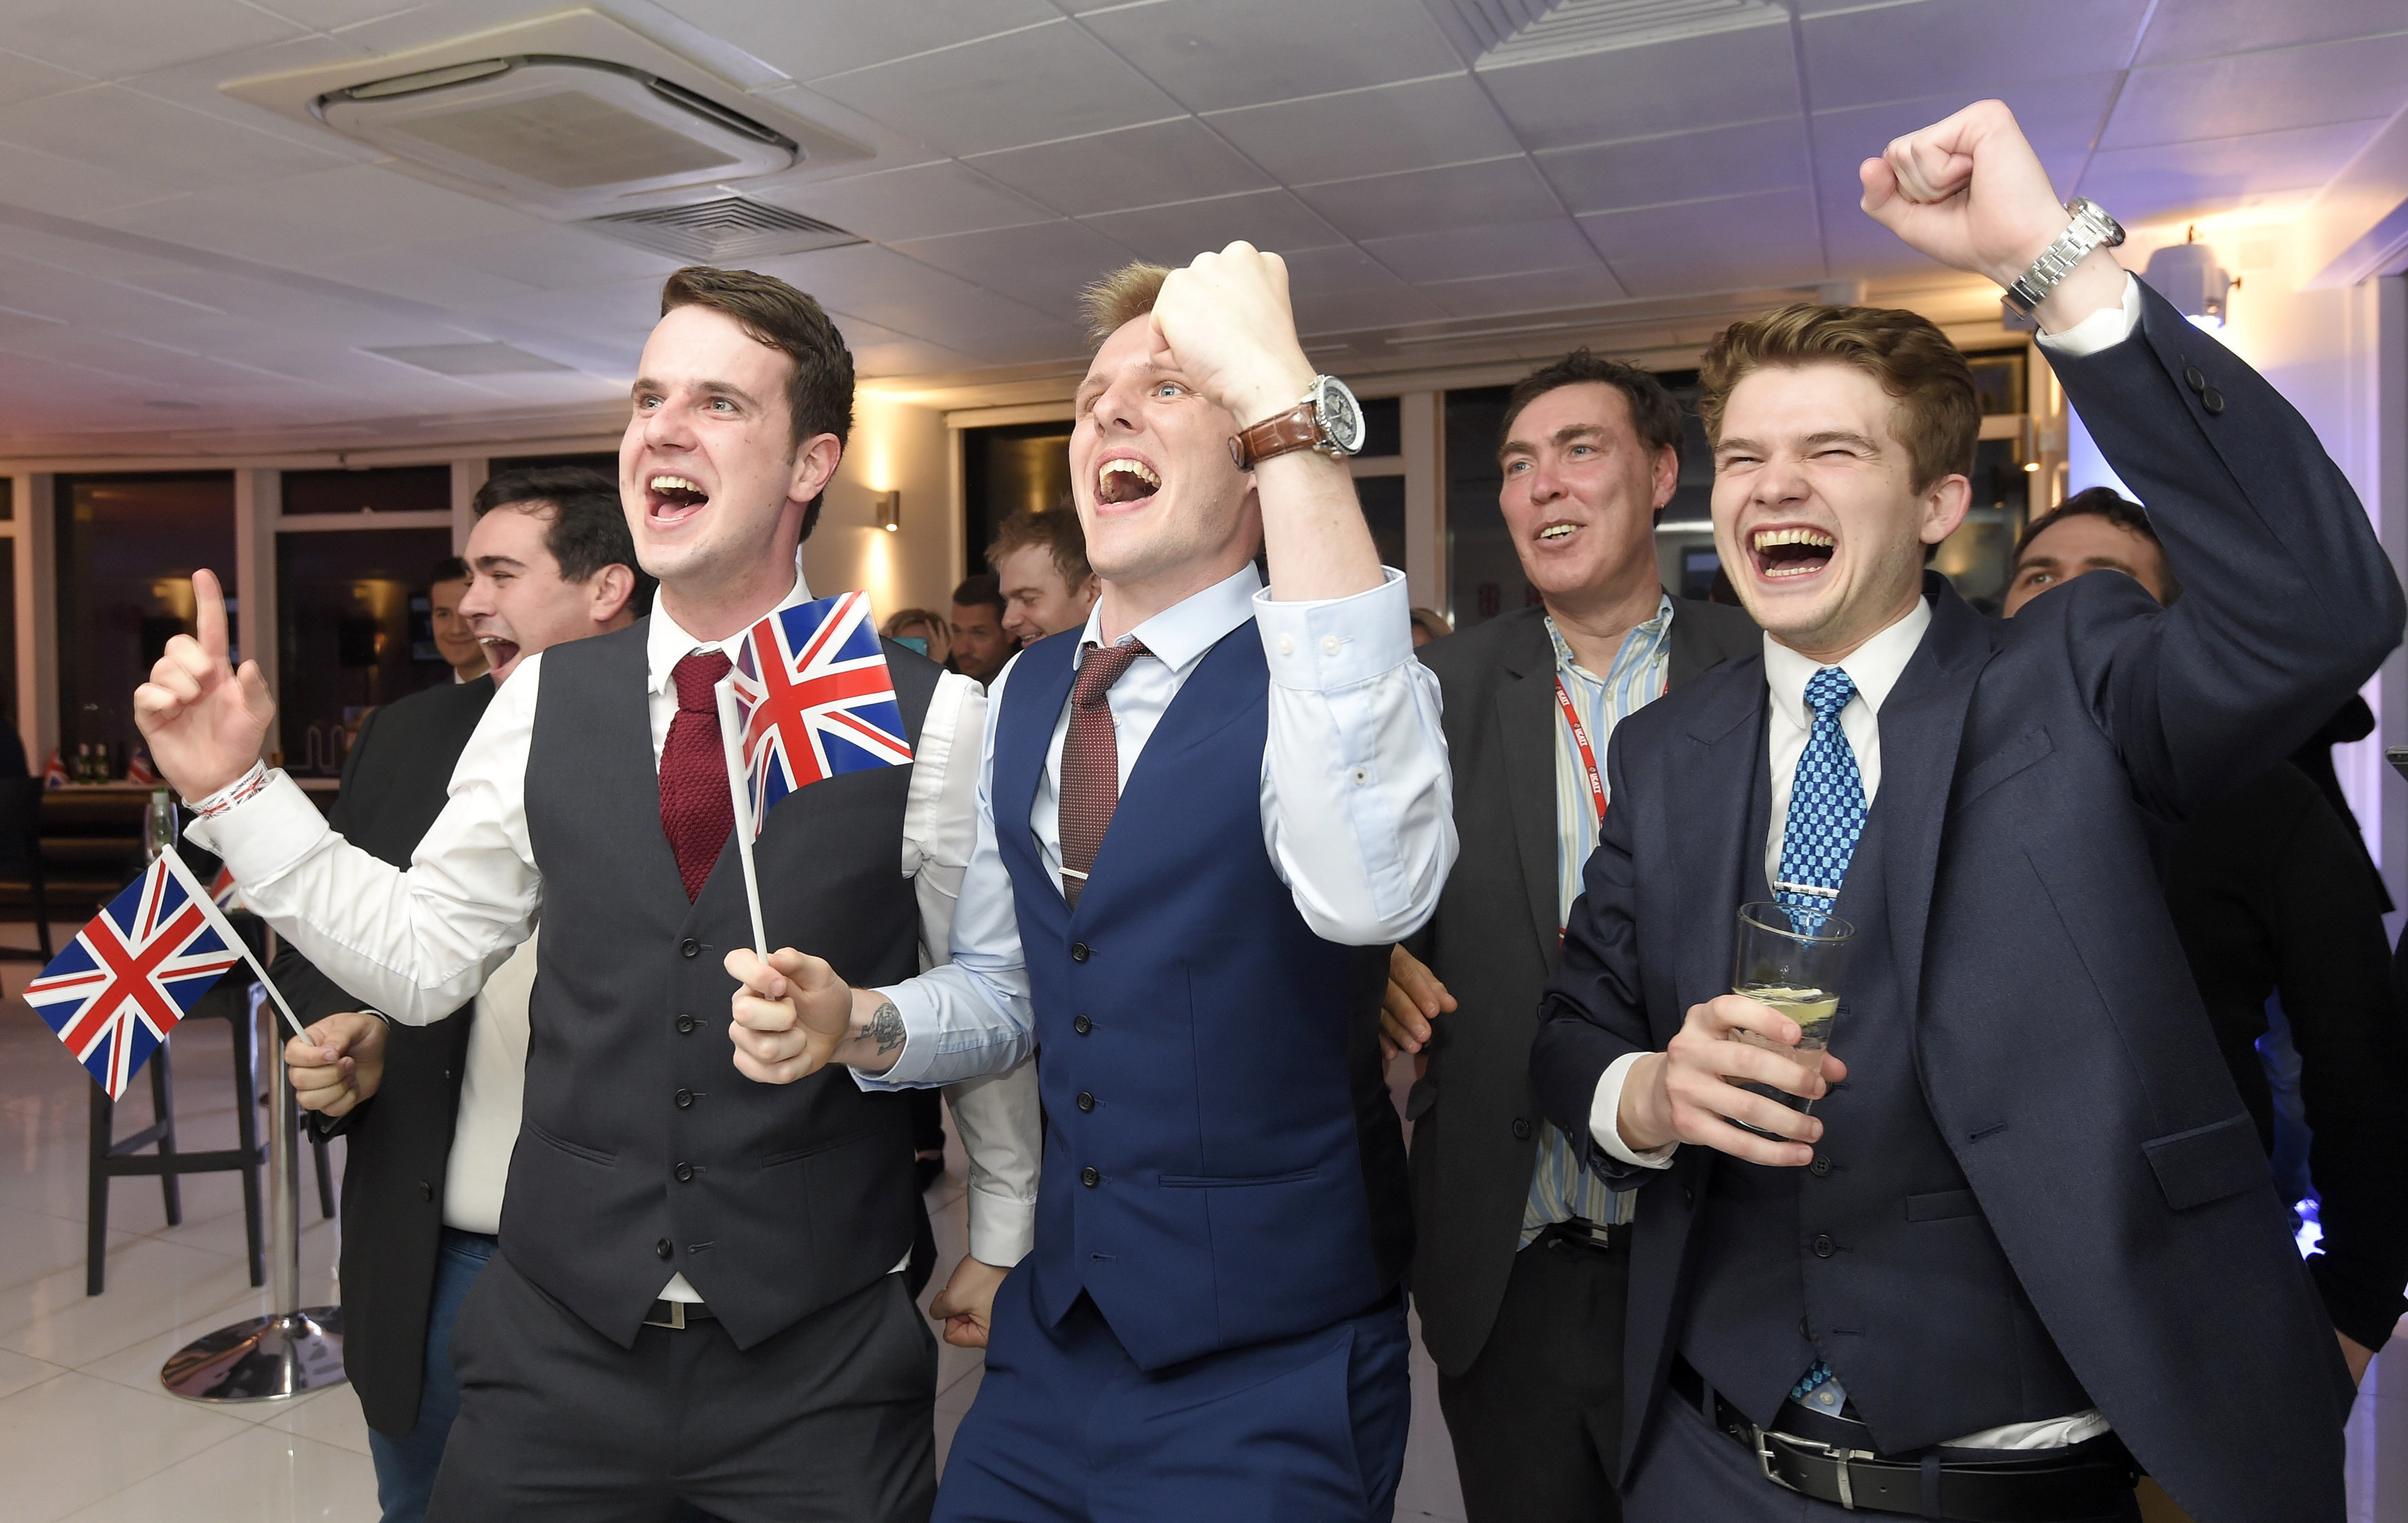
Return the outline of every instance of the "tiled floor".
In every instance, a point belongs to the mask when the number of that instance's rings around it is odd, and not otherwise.
[[[266,1312],[267,1293],[248,1287],[239,1189],[232,1174],[185,1179],[183,1226],[167,1230],[155,1181],[119,1181],[111,1195],[108,1293],[84,1296],[85,1137],[89,1081],[17,997],[32,969],[0,964],[0,1518],[8,1523],[285,1523],[307,1519],[372,1520],[378,1516],[365,1429],[351,1390],[343,1386],[289,1402],[204,1406],[167,1396],[157,1377],[167,1356],[203,1332]],[[2351,1523],[2408,1523],[2408,1339],[2399,1340],[2371,1374],[2349,1424]],[[174,1041],[179,1139],[188,1149],[234,1146],[234,1102],[225,1024],[209,1019],[190,1025]],[[1414,1421],[1397,1515],[1405,1519],[1464,1517],[1453,1460],[1437,1411],[1434,1369],[1415,1348]],[[321,1220],[305,1174],[303,1255],[305,1302],[333,1302],[336,1224]],[[940,1457],[977,1389],[982,1363],[974,1352],[944,1349],[937,1426]],[[939,1285],[965,1244],[958,1146],[948,1173],[929,1193],[940,1253]],[[136,1087],[119,1130],[148,1123],[148,1087]]]

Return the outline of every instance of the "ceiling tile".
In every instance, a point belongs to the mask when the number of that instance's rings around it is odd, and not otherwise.
[[[1616,274],[1634,298],[1656,298],[1704,292],[1747,290],[1817,284],[1825,278],[1819,258],[1811,249],[1800,250],[1761,249],[1713,249],[1644,255],[1614,263]]]
[[[648,251],[580,228],[564,225],[548,225],[527,230],[420,244],[418,251],[478,272],[538,289],[556,289],[648,278],[657,282],[684,262],[676,258]]]
[[[1293,261],[1296,251],[1342,243],[1342,236],[1287,191],[1270,190],[1084,218],[1088,224],[1143,259],[1175,266],[1189,263],[1200,252],[1219,249],[1240,238]]]
[[[2078,190],[2113,208],[2118,217],[2133,222],[2227,209],[2254,197],[2320,187],[2365,145],[2383,122],[2372,121],[2098,153]]]
[[[939,51],[818,79],[816,91],[944,152],[958,156],[1099,132],[1181,114],[1175,103],[1085,33],[1066,20]]]
[[[896,3],[850,4],[796,4],[795,0],[656,0],[662,7],[741,48],[796,79],[813,79],[930,51],[1058,19],[1059,11],[1043,0],[900,0]]]
[[[110,85],[103,85],[0,108],[0,139],[182,190],[277,180],[341,165],[345,159]]]
[[[1549,269],[1577,265],[1594,257],[1575,223],[1559,214],[1550,220],[1466,225],[1363,241],[1364,250],[1410,282],[1438,281],[1536,269]]]
[[[0,181],[8,203],[70,217],[88,217],[102,211],[178,193],[170,180],[125,174],[14,145],[0,143]]]
[[[1283,254],[1293,296],[1398,291],[1403,286],[1396,275],[1354,246],[1339,246]]]
[[[1804,130],[1795,116],[1777,121],[1547,152],[1538,156],[1539,166],[1573,212],[1597,211],[1806,185],[1809,178]]]
[[[1054,214],[951,160],[839,178],[752,192],[756,198],[799,210],[881,243],[1047,221]]]
[[[1078,319],[1080,292],[1088,283],[1130,261],[1130,251],[1082,223],[1065,221],[1015,228],[911,241],[896,245],[896,250],[1062,320]]]
[[[889,249],[869,245],[857,245],[755,263],[755,269],[786,280],[817,298],[828,309],[866,320],[913,336],[968,343],[978,336],[1024,331],[1046,320],[1041,313]]]
[[[2314,5],[2270,5],[2264,0],[2159,0],[2136,61],[2143,64],[2392,33],[2408,28],[2408,19],[2398,0],[2319,0]]]
[[[1316,0],[1301,7],[1291,0],[1159,0],[1153,4],[1111,7],[1086,14],[1081,22],[1192,110],[1207,111],[1460,71],[1463,63],[1421,7],[1391,0]]]
[[[1516,153],[1522,147],[1477,83],[1468,74],[1306,98],[1210,115],[1211,124],[1257,164],[1289,185],[1346,178]]]
[[[1601,256],[1620,274],[1624,260],[1697,253],[1700,257],[1729,249],[1787,248],[1820,258],[1813,199],[1804,190],[1784,190],[1675,205],[1585,215],[1578,220]]]
[[[2394,36],[2134,69],[2100,143],[2103,149],[2226,137],[2389,116],[2408,103],[2408,31]]]
[[[1761,25],[1694,37],[1483,71],[1480,78],[1526,146],[1534,149],[1619,140],[1654,134],[1681,133],[1794,113],[1799,107],[1789,27]]]
[[[0,50],[0,106],[58,93],[94,82],[91,77],[46,64],[16,52]]]
[[[1864,159],[1881,155],[1892,140],[1940,121],[1970,103],[1962,92],[1870,106],[1815,111],[1813,126],[1822,186],[1828,192],[1858,186],[1856,167]],[[2086,151],[2117,80],[2114,72],[2093,73],[2022,81],[1990,93],[2010,107],[2027,138],[2042,155]]]
[[[1419,290],[1453,317],[1466,318],[1548,312],[1615,302],[1625,298],[1624,289],[1603,266],[1593,262],[1569,268],[1541,270],[1507,275],[1484,275],[1469,278],[1422,284]]]
[[[965,163],[1063,214],[1082,216],[1269,188],[1272,181],[1195,118],[1184,118],[974,157]]]
[[[10,7],[8,38],[11,49],[46,63],[102,78],[122,78],[187,62],[222,55],[303,35],[302,29],[238,0],[176,0],[171,4],[146,3],[142,0],[22,0]]]
[[[978,363],[972,356],[915,339],[869,346],[854,352],[855,375],[864,379],[898,376],[955,372],[978,368]]]
[[[1516,157],[1301,188],[1297,193],[1341,232],[1356,239],[1393,236],[1448,227],[1560,218],[1563,207],[1526,157]]]
[[[526,214],[374,166],[360,165],[150,203],[93,216],[94,222],[175,242],[185,242],[271,264],[294,257],[373,249],[483,233],[523,231],[538,223]]]
[[[357,25],[422,7],[421,0],[274,0],[269,7],[276,14],[304,25],[332,30]]]
[[[1389,291],[1332,292],[1294,297],[1294,305],[1299,334],[1307,337],[1346,332],[1386,329],[1411,323],[1440,320],[1445,315],[1433,301],[1409,287],[1398,287]]]
[[[2003,7],[1995,0],[1924,0],[1912,4],[1872,7],[1809,18],[1799,25],[1809,92],[1816,110],[1929,96],[1959,95],[1958,107],[2024,80],[2120,69],[2128,56],[2149,0],[2018,0]]]

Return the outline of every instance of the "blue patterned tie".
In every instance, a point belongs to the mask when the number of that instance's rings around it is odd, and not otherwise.
[[[1779,868],[1779,883],[1826,890],[1820,895],[1784,886],[1776,889],[1776,900],[1786,908],[1828,913],[1842,882],[1865,823],[1867,808],[1856,760],[1842,728],[1840,715],[1856,690],[1844,669],[1825,666],[1809,680],[1803,696],[1813,716],[1811,734],[1793,776]],[[1793,1388],[1789,1398],[1837,1415],[1845,1404],[1845,1391],[1828,1363],[1818,1359]]]

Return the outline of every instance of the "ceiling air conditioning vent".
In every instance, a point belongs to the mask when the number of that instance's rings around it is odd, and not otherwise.
[[[710,264],[797,253],[866,242],[863,238],[843,229],[786,209],[733,195],[694,204],[614,214],[587,220],[579,224],[609,236],[690,262]]]
[[[1772,0],[1452,0],[1456,14],[1484,50],[1474,66],[1483,70],[1641,46],[1787,21],[1787,9]]]
[[[328,125],[412,163],[502,191],[517,201],[570,209],[710,182],[778,173],[797,164],[804,154],[795,138],[684,86],[631,65],[561,54],[525,53],[482,59],[394,76],[317,95],[309,108]]]

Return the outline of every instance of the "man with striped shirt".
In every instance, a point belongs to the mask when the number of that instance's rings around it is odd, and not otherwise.
[[[1661,586],[1652,531],[1679,477],[1680,407],[1651,375],[1579,351],[1525,378],[1510,395],[1499,445],[1500,510],[1540,603],[1429,645],[1422,656],[1440,678],[1461,856],[1427,929],[1394,952],[1383,1032],[1413,1058],[1412,1176],[1418,1247],[1411,1281],[1455,1452],[1469,1520],[1614,1519],[1629,1195],[1614,1195],[1583,1166],[1581,1150],[1544,1119],[1527,1073],[1539,1000],[1606,807],[1603,762],[1610,734],[1622,718],[1724,660],[1757,649],[1756,627],[1738,609],[1670,597]]]

